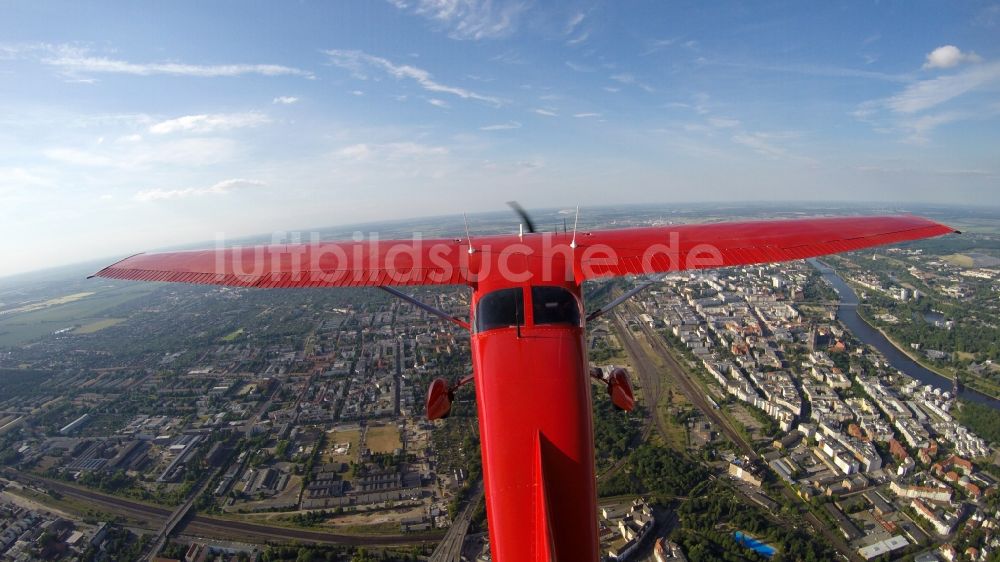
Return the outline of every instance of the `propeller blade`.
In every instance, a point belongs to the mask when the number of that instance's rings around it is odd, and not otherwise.
[[[526,228],[529,233],[535,233],[535,228],[534,224],[527,213],[526,210],[515,201],[508,201],[507,203],[521,218]]]

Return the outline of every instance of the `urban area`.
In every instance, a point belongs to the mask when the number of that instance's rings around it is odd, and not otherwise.
[[[424,418],[424,396],[433,377],[456,380],[471,373],[467,332],[377,290],[255,290],[109,281],[64,274],[58,279],[0,286],[0,560],[491,560],[484,507],[474,389],[461,388],[451,417],[431,422]],[[954,239],[907,244],[827,259],[669,275],[587,328],[591,363],[605,372],[624,366],[636,391],[638,408],[630,413],[616,411],[601,386],[593,385],[602,556],[609,560],[1000,560],[1000,464],[997,391],[1000,387],[1000,235],[968,233]],[[467,288],[415,290],[416,297],[461,318],[469,313]],[[595,227],[705,219],[692,213],[652,217],[610,212],[592,219]],[[641,279],[587,286],[590,308],[613,298]]]

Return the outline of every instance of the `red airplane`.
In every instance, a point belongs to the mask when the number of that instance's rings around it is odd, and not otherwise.
[[[378,287],[470,331],[474,374],[453,385],[439,378],[430,385],[426,407],[430,420],[448,415],[456,387],[474,378],[491,549],[496,561],[597,562],[599,553],[590,379],[584,335],[586,321],[598,317],[652,283],[641,284],[602,308],[585,315],[581,286],[587,280],[794,260],[953,233],[953,228],[914,216],[859,217],[680,225],[598,231],[535,233],[527,216],[515,206],[529,228],[526,234],[470,237],[448,239],[328,242],[135,255],[104,269],[95,275],[115,279],[179,282],[259,288],[310,287]],[[399,291],[391,286],[465,284],[473,289],[469,321],[446,314]],[[632,409],[632,390],[623,371],[602,379],[616,406]]]

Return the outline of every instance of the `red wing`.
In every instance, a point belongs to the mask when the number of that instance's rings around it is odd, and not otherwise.
[[[578,282],[607,276],[643,274],[792,260],[939,235],[954,231],[949,227],[919,217],[899,216],[745,222],[627,229],[578,233],[574,249],[570,234],[544,233],[519,236],[506,235],[472,238],[473,251],[461,240],[451,239],[342,242],[329,242],[146,254],[130,257],[98,272],[96,276],[134,280],[183,282],[261,288],[292,287],[339,287],[444,284],[475,284],[481,280],[541,284],[560,283],[574,279]]]
[[[119,279],[191,283],[263,288],[308,287],[339,287],[405,285],[456,284],[466,283],[469,262],[474,258],[467,253],[467,245],[453,239],[390,241],[324,242],[305,244],[240,247],[213,250],[187,251],[135,255],[99,271],[95,276]]]
[[[644,274],[794,260],[931,237],[954,232],[952,228],[920,217],[910,216],[886,216],[785,220],[683,225],[580,233],[577,238],[577,277],[580,281],[608,276]]]

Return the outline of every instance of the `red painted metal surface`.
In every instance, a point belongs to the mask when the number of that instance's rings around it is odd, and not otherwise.
[[[626,371],[622,368],[617,368],[612,372],[608,382],[608,389],[609,395],[614,406],[621,410],[631,412],[634,408],[634,394]]]
[[[426,416],[428,420],[434,420],[448,417],[452,406],[453,396],[452,392],[446,380],[441,378],[437,378],[432,381],[428,388],[428,394],[426,400]]]
[[[575,245],[570,234],[533,234],[472,238],[472,253],[466,240],[342,242],[143,255],[130,257],[99,272],[98,277],[256,287],[326,287],[443,284],[467,284],[473,287],[473,312],[479,299],[492,290],[524,286],[525,325],[471,334],[471,342],[491,543],[494,559],[500,562],[543,561],[597,561],[598,553],[590,385],[582,327],[533,324],[530,285],[561,285],[580,298],[582,281],[608,276],[673,271],[798,259],[951,233],[953,229],[919,217],[897,217],[863,217],[669,226],[577,233]],[[447,384],[435,382],[428,391],[428,415],[442,415]],[[627,404],[625,386],[619,384],[619,403]]]
[[[590,390],[583,327],[533,325],[531,291],[525,291],[525,325],[520,328],[501,328],[471,335],[490,539],[494,561],[542,561],[567,560],[591,562],[598,561],[598,532]],[[579,296],[579,286],[569,285],[569,289]],[[475,293],[473,307],[481,294]]]
[[[861,217],[664,226],[577,233],[575,249],[572,234],[542,233],[471,238],[473,253],[469,253],[469,241],[442,239],[389,241],[333,242],[145,254],[130,257],[99,272],[97,276],[121,279],[181,282],[263,288],[464,284],[475,286],[508,275],[508,282],[558,283],[593,279],[607,276],[663,272],[791,260],[952,233],[951,228],[920,217],[902,216],[896,217]]]

